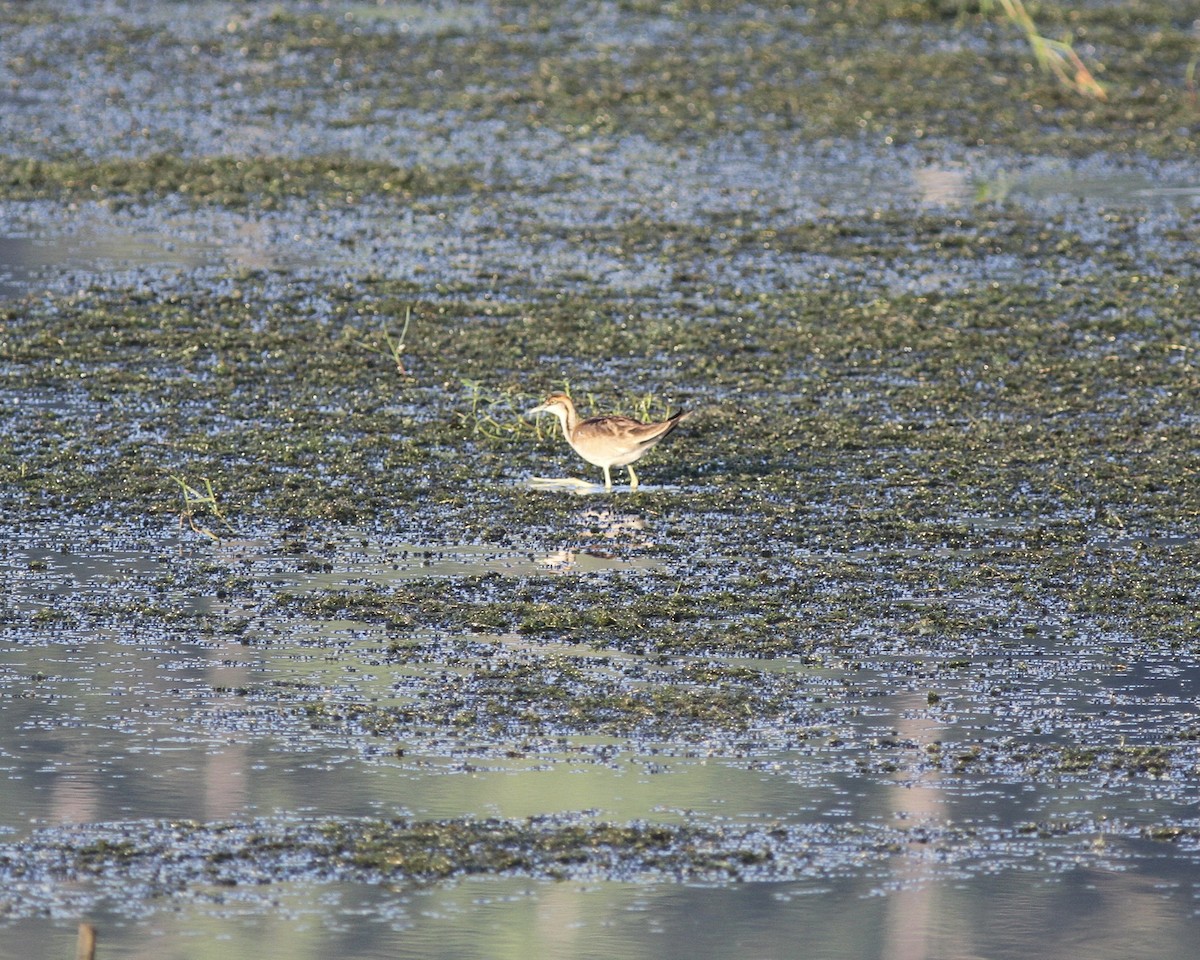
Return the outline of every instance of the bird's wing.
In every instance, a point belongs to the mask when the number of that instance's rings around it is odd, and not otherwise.
[[[623,442],[632,447],[650,445],[667,436],[689,413],[681,411],[664,422],[645,423],[628,417],[616,415],[594,417],[580,423],[577,429],[583,436],[591,438],[605,437],[615,442]]]
[[[646,426],[640,422],[624,416],[611,415],[590,418],[580,423],[577,428],[577,433],[590,438],[604,438],[614,440],[626,438],[633,440],[637,429]]]

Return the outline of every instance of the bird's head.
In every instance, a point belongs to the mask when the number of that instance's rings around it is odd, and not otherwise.
[[[553,413],[558,416],[565,418],[573,408],[572,402],[566,394],[560,393],[554,393],[547,397],[542,404],[528,411],[528,416],[540,413]]]

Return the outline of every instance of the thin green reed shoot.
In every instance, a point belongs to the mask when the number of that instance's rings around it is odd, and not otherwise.
[[[373,353],[379,353],[392,360],[395,365],[398,374],[405,377],[410,376],[410,372],[406,368],[403,357],[407,346],[407,336],[412,318],[411,305],[405,308],[405,317],[403,326],[398,337],[394,339],[388,329],[386,319],[381,322],[381,333],[383,344],[360,339],[352,339],[352,342]]]
[[[178,475],[171,474],[169,478],[179,486],[182,497],[182,504],[179,521],[180,529],[186,522],[193,531],[219,542],[222,538],[210,528],[199,523],[197,519],[198,512],[206,510],[230,531],[234,530],[220,508],[213,486],[209,478],[205,477],[200,478],[205,488],[203,492]]]
[[[1060,84],[1084,96],[1100,100],[1107,100],[1106,92],[1074,50],[1068,39],[1054,40],[1047,38],[1040,33],[1022,0],[980,0],[980,10],[990,16],[998,5],[1005,17],[1023,32],[1041,71],[1053,74]]]

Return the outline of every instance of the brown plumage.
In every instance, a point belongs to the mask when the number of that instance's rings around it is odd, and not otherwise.
[[[606,489],[612,489],[611,467],[625,467],[629,475],[631,490],[638,487],[638,479],[631,466],[656,444],[672,432],[691,413],[682,411],[661,422],[646,423],[624,416],[602,416],[581,420],[570,397],[562,393],[556,393],[549,396],[543,404],[531,410],[530,414],[546,412],[555,414],[562,425],[564,435],[571,447],[586,461],[603,469]]]

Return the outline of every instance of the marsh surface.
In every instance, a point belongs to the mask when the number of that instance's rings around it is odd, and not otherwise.
[[[187,5],[146,2],[76,17],[36,2],[0,6],[0,958],[68,956],[78,920],[96,923],[104,951],[161,956],[787,956],[802,939],[816,958],[1191,958],[1200,928],[1200,678],[1197,300],[1200,182],[1191,73],[1196,12],[1153,2],[1038,11],[1049,34],[1068,30],[1108,87],[1108,102],[1081,100],[1037,74],[1017,33],[941,4],[691,4]],[[566,382],[585,413],[700,411],[638,466],[644,487],[605,494],[550,478],[599,479],[550,428],[520,414]]]

